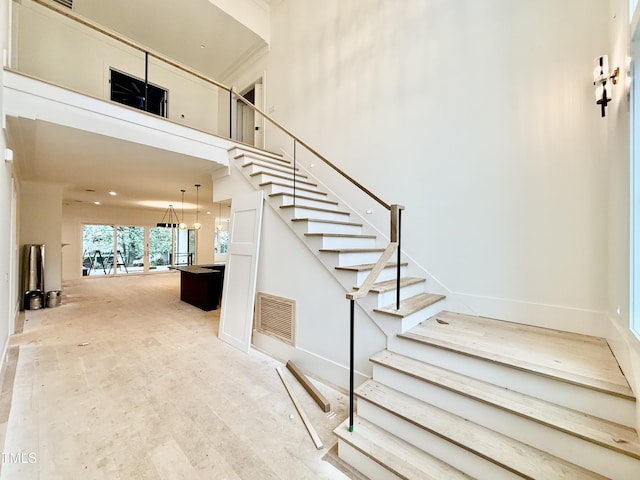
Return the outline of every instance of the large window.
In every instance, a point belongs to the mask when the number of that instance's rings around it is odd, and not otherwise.
[[[195,262],[195,231],[172,228],[86,224],[83,228],[83,244],[82,275],[87,276],[124,274],[165,271],[172,265],[177,265]]]

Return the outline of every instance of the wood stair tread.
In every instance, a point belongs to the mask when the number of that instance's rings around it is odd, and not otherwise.
[[[321,237],[344,238],[374,239],[375,239],[377,235],[355,234],[328,233],[318,232],[316,233],[304,233],[304,236],[314,237],[315,236]]]
[[[440,437],[470,452],[525,478],[550,480],[559,479],[569,479],[582,480],[607,478],[517,441],[402,393],[373,380],[368,380],[355,390],[357,396],[401,418],[422,429]]]
[[[527,326],[503,321],[449,312],[442,312],[399,335],[400,337],[455,352],[528,371],[569,383],[633,400],[635,397],[605,339],[544,328]]]
[[[370,291],[376,293],[383,293],[395,290],[397,286],[397,282],[396,278],[391,280],[374,283]],[[425,283],[427,279],[419,277],[400,277],[400,288],[420,283]]]
[[[295,194],[295,198],[300,199],[311,200],[316,202],[328,204],[333,205],[338,205],[338,202],[330,200],[323,199],[319,199],[307,196]],[[269,194],[269,197],[284,197],[286,196],[293,197],[292,193],[279,192],[277,193]]]
[[[273,185],[283,187],[292,188],[292,186],[281,182],[268,181],[259,184],[260,187],[267,187],[271,185]],[[319,190],[308,188],[297,186],[296,185],[296,190],[299,190],[313,193],[326,196],[328,195],[327,193]]]
[[[293,181],[293,175],[287,176],[286,174],[282,175],[278,173],[270,172],[256,172],[248,175],[252,177],[260,175],[269,175],[269,176],[286,180]],[[317,187],[317,184],[306,180],[298,179],[297,177],[296,182],[301,184],[310,186]]]
[[[360,272],[365,271],[372,270],[376,264],[358,264],[360,265],[340,266],[336,266],[335,269],[338,270],[342,270]],[[396,268],[398,263],[390,262],[385,265],[385,268]],[[406,266],[409,264],[406,262],[402,262],[400,266]]]
[[[387,367],[425,382],[437,385],[448,390],[529,419],[634,458],[640,459],[640,441],[637,433],[634,429],[521,393],[488,383],[389,351],[385,350],[374,354],[370,360],[375,363]]]
[[[365,253],[380,252],[384,252],[385,249],[381,248],[330,248],[328,249],[319,249],[320,252],[335,253]]]
[[[424,293],[405,299],[400,302],[400,310],[396,309],[395,303],[379,308],[374,309],[376,312],[388,314],[398,317],[404,318],[424,308],[428,307],[445,298],[445,296],[443,295],[427,293]]]
[[[260,160],[252,160],[252,161],[242,164],[242,168],[253,166],[262,167],[270,170],[264,173],[270,173],[274,171],[293,175],[295,173],[295,177],[308,178],[306,175],[298,173],[299,169],[286,165],[279,165],[273,162],[266,161]]]
[[[312,222],[339,225],[349,226],[362,227],[362,223],[357,223],[341,221],[322,219],[304,217],[298,217],[290,220],[293,222]]]
[[[287,164],[291,163],[290,161],[285,159],[282,155],[253,147],[253,149],[248,149],[245,147],[241,147],[242,152],[234,156],[235,161],[236,160],[244,156],[256,159],[264,160],[269,159]],[[238,147],[233,147],[229,150],[231,150]]]
[[[345,442],[402,479],[447,480],[468,479],[472,478],[447,464],[362,418],[356,416],[354,420],[354,432],[348,432],[349,418],[335,429],[334,433]]]
[[[349,212],[337,210],[328,209],[324,209],[319,207],[308,206],[302,205],[282,205],[278,208],[285,209],[297,208],[301,209],[317,211],[326,212],[345,215],[349,215]]]

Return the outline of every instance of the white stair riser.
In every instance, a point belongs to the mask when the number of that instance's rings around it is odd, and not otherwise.
[[[311,233],[352,234],[359,235],[362,231],[362,227],[358,225],[349,225],[319,222],[311,220],[303,221],[293,222],[293,227],[299,235],[306,233]]]
[[[392,291],[381,293],[370,292],[367,296],[360,300],[360,305],[366,310],[372,310],[376,308],[381,308],[396,303],[396,289],[392,290]],[[426,282],[419,283],[401,287],[400,292],[400,297],[401,301],[412,296],[424,293]]]
[[[274,194],[282,193],[289,194],[293,194],[294,190],[292,186],[286,186],[273,184],[269,184],[263,187],[267,195]],[[296,189],[296,195],[303,195],[309,197],[315,198],[321,200],[327,200],[327,195],[320,191],[310,191],[306,189],[304,190],[300,189]]]
[[[313,218],[323,220],[328,220],[342,222],[346,222],[350,219],[348,213],[309,209],[305,209],[305,207],[295,206],[297,207],[283,208],[279,209],[284,217],[289,219],[296,218]]]
[[[236,161],[242,162],[249,158],[253,160],[266,160],[280,162],[284,164],[290,164],[290,162],[278,156],[272,156],[260,151],[255,151],[241,147],[235,147],[230,150],[230,157]]]
[[[400,287],[400,296],[401,300],[423,293],[425,294],[426,282],[422,282]],[[373,293],[369,295],[377,299],[376,305],[372,308],[380,308],[396,302],[396,290],[394,290],[377,294]]]
[[[522,478],[472,453],[397,416],[369,402],[362,398],[358,398],[358,415],[399,437],[409,443],[467,474],[479,480],[522,480]]]
[[[341,253],[333,252],[320,252],[322,256],[331,257],[335,258],[335,260],[328,263],[337,266],[351,266],[364,264],[375,263],[380,256],[380,252],[339,252]]]
[[[297,195],[305,195],[305,192],[298,192],[298,193],[294,200],[293,195],[281,195],[273,198],[278,202],[279,205],[291,205],[304,206],[327,209],[337,210],[339,206],[334,203],[328,203],[318,199],[301,198],[301,197]]]
[[[283,174],[292,176],[294,173],[294,169],[286,167],[281,167],[276,165],[256,163],[248,163],[242,166],[242,168],[245,174],[264,173],[272,173],[277,175],[281,175]],[[306,176],[300,175],[296,173],[297,178],[307,180]]]
[[[384,268],[378,277],[376,281],[379,282],[391,280],[396,278],[397,274],[397,270],[395,266],[391,267]],[[360,271],[362,272],[357,272],[356,279],[354,283],[355,286],[360,286],[364,282],[368,275],[370,271]],[[400,272],[400,276],[403,277],[407,275],[407,270],[406,266],[401,266]]]
[[[248,168],[251,166],[255,166],[259,168],[273,169],[280,171],[284,171],[292,173],[295,171],[292,165],[287,163],[267,160],[267,159],[264,160],[256,159],[249,157],[243,157],[241,161],[242,168]],[[298,169],[296,172],[300,173]]]
[[[317,236],[305,236],[306,240],[311,248],[322,249],[336,249],[353,248],[368,249],[376,247],[375,243],[376,239],[374,238],[351,237]]]
[[[391,480],[403,480],[358,450],[342,439],[339,439],[338,444],[338,456],[344,461],[370,479]]]
[[[445,306],[446,298],[420,311],[421,312],[428,312],[423,314],[417,313],[404,318],[397,317],[392,315],[376,312],[372,312],[371,316],[375,324],[384,332],[387,337],[387,348],[390,348],[391,343],[399,333],[404,333],[412,328],[421,321],[446,308]]]
[[[397,337],[389,339],[389,349],[419,360],[475,378],[570,408],[628,426],[635,428],[635,403],[628,400],[557,380],[552,378],[529,373],[492,362],[464,355]]]
[[[293,176],[285,173],[281,174],[276,174],[262,173],[250,177],[258,186],[260,183],[273,182],[277,182],[286,183],[293,186]],[[298,184],[302,187],[307,188],[310,186],[315,187],[316,185],[312,182],[304,181],[301,179],[296,179],[296,184]]]
[[[399,325],[398,331],[393,338],[389,338],[388,341],[392,342],[396,341],[395,336],[399,333],[404,333],[417,325],[426,319],[429,318],[446,309],[446,297],[438,301],[407,316],[401,318],[386,313],[376,312],[372,312],[372,317],[376,323],[385,321],[386,319],[390,319]]]
[[[640,471],[640,461],[593,443],[544,425],[533,420],[516,415],[499,408],[456,393],[450,390],[418,379],[378,364],[373,364],[373,378],[390,387],[481,425],[593,471],[612,478],[633,478],[634,474]]]

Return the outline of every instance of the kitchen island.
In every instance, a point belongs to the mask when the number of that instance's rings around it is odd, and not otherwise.
[[[217,309],[220,303],[223,284],[225,264],[212,264],[210,265],[189,265],[172,267],[176,270],[180,271],[181,276],[180,289],[180,299],[203,310],[208,311]]]

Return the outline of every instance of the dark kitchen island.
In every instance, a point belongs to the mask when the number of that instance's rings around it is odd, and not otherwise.
[[[193,265],[177,266],[173,268],[179,271],[181,275],[180,292],[180,299],[203,310],[208,311],[217,309],[220,303],[224,276],[225,264],[214,264],[210,265]]]

